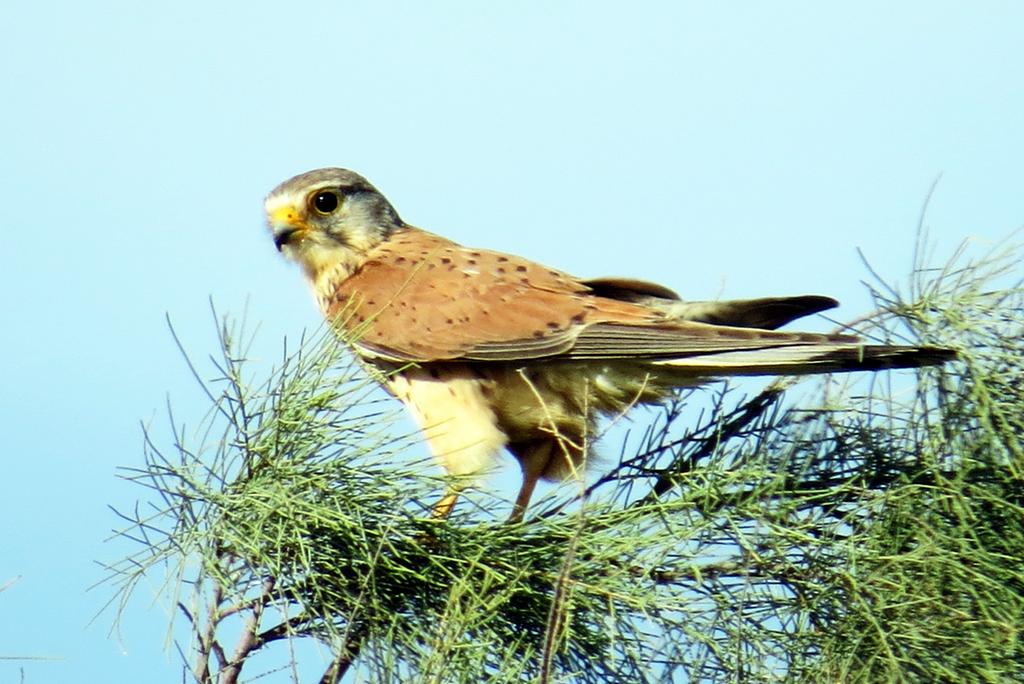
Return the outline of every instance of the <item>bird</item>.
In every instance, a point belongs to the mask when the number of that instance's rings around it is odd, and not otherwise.
[[[390,202],[362,176],[344,168],[322,168],[297,175],[276,186],[265,198],[265,211],[276,249],[301,267],[324,316],[390,394],[403,403],[421,430],[433,456],[453,479],[433,510],[434,517],[447,518],[466,483],[489,468],[505,449],[519,462],[523,479],[508,520],[522,522],[537,482],[579,476],[586,465],[587,441],[602,418],[619,416],[635,405],[660,403],[677,391],[731,376],[797,375],[938,365],[955,357],[951,350],[931,346],[871,345],[852,335],[778,331],[781,325],[839,305],[830,296],[806,295],[718,301],[687,301],[663,285],[624,277],[583,279],[519,256],[462,245],[404,222]]]

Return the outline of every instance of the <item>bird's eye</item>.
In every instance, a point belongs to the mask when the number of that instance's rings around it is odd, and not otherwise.
[[[323,191],[316,194],[312,200],[312,205],[315,210],[322,215],[326,215],[331,213],[337,209],[340,203],[338,195],[334,192],[328,191]]]

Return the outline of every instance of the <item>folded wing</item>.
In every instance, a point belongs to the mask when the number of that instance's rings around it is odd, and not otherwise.
[[[336,320],[351,332],[361,353],[371,358],[422,363],[455,360],[498,362],[535,360],[575,362],[625,360],[702,375],[764,374],[859,370],[935,364],[951,357],[947,351],[928,348],[864,346],[850,336],[775,331],[790,320],[836,306],[831,297],[807,296],[719,302],[683,302],[668,288],[641,281],[608,278],[586,281],[515,256],[463,247],[424,231],[408,227],[375,249],[363,267],[336,287],[331,308]]]

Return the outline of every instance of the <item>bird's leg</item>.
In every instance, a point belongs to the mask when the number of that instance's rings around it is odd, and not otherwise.
[[[434,506],[432,510],[432,518],[439,520],[445,520],[450,514],[460,494],[460,490],[454,487],[450,487],[446,493]]]
[[[539,440],[524,444],[515,445],[512,449],[520,464],[523,477],[523,481],[508,521],[510,523],[516,523],[522,520],[531,498],[537,482],[546,469],[550,460],[554,444],[553,440]]]

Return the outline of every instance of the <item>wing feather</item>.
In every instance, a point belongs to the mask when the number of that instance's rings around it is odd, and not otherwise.
[[[709,323],[726,326],[769,329],[776,329],[796,319],[839,306],[834,298],[815,295],[807,295],[736,300],[684,301],[673,291],[658,284],[621,278],[599,278],[583,281],[596,295],[638,304],[664,312],[670,319]]]
[[[549,355],[563,360],[654,359],[676,358],[755,350],[778,347],[818,344],[857,344],[857,338],[849,336],[832,336],[804,333],[784,333],[688,322],[664,322],[653,326],[626,325],[613,323],[599,323],[586,326],[577,331],[569,347]],[[484,343],[476,346],[466,352],[465,358],[479,360],[512,360],[526,357],[521,354],[531,349],[528,340],[513,340],[496,344]]]
[[[569,351],[578,335],[591,323],[610,321],[646,325],[665,320],[665,315],[635,304],[592,296],[588,287],[570,275],[515,256],[463,247],[435,235],[409,227],[400,231],[372,251],[360,270],[331,287],[331,299],[327,304],[328,314],[357,339],[356,347],[367,355],[394,360],[423,362],[467,358],[483,360],[529,359],[555,356]]]
[[[538,359],[565,361],[635,360],[675,372],[698,375],[798,372],[802,368],[864,367],[864,357],[886,356],[883,348],[861,346],[853,336],[782,332],[750,326],[754,322],[774,323],[834,305],[834,300],[822,297],[772,298],[750,302],[690,303],[679,301],[667,288],[640,281],[605,279],[586,283],[564,273],[515,256],[467,248],[409,226],[373,250],[360,270],[331,287],[327,312],[353,336],[358,352],[372,358],[419,363],[455,360],[505,362]],[[887,354],[905,365],[916,365],[908,354],[927,356],[927,348],[910,348],[918,351]],[[708,320],[686,320],[671,306],[688,306],[691,316]],[[732,325],[715,324],[720,319],[734,321]],[[618,297],[600,296],[601,289]],[[669,306],[650,304],[656,300]]]

